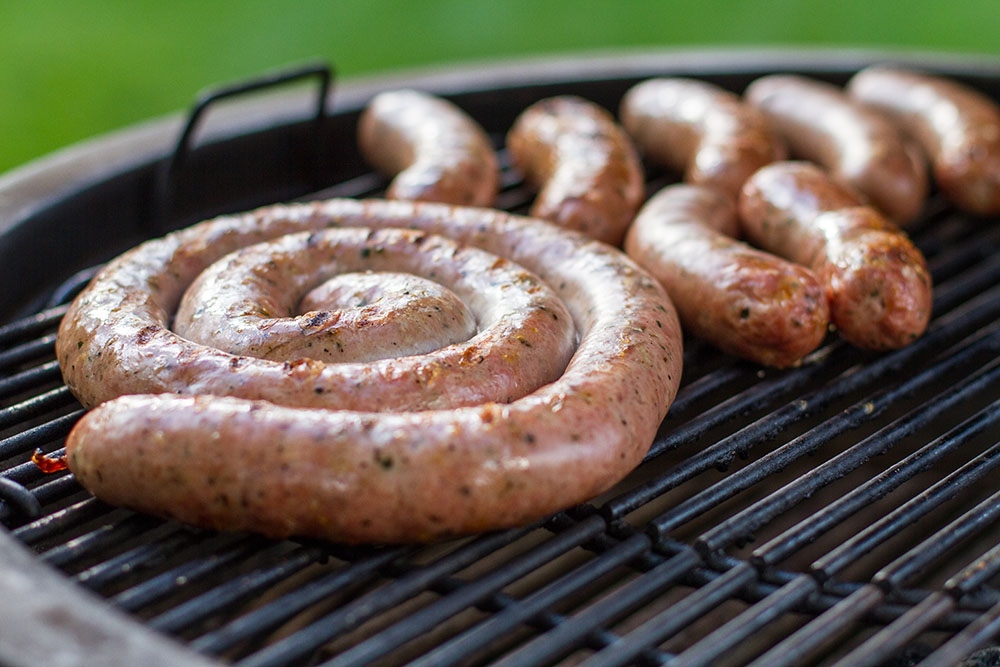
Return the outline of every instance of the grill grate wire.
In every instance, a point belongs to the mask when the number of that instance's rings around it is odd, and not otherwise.
[[[832,337],[804,366],[787,372],[765,371],[715,354],[696,341],[687,341],[683,387],[645,462],[620,488],[541,524],[427,547],[356,548],[208,533],[108,507],[84,494],[68,473],[46,476],[27,460],[36,449],[55,454],[82,411],[61,383],[51,346],[66,303],[94,272],[87,269],[57,288],[44,311],[0,327],[0,521],[43,562],[146,624],[206,655],[245,667],[272,665],[467,664],[542,665],[563,660],[588,665],[655,664],[882,664],[892,659],[947,665],[992,642],[1000,630],[1000,546],[992,537],[1000,510],[996,479],[1000,328],[1000,226],[956,215],[935,198],[912,235],[929,260],[935,282],[935,316],[927,334],[908,348],[879,356],[861,352]],[[367,173],[310,196],[379,196],[385,184],[380,177]],[[499,150],[505,169],[501,206],[523,214],[532,198]],[[650,191],[667,181],[654,172]]]

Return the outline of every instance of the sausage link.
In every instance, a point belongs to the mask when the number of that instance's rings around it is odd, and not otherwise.
[[[1000,106],[993,99],[966,85],[938,76],[886,66],[873,66],[856,73],[847,85],[848,94],[886,114],[921,145],[931,165],[934,179],[945,195],[960,209],[976,215],[991,215],[1000,212]]]
[[[745,99],[767,116],[773,128],[786,144],[792,157],[816,162],[863,194],[868,201],[896,223],[904,226],[912,222],[922,209],[928,192],[927,169],[922,151],[912,140],[905,139],[896,125],[883,114],[861,104],[835,85],[801,76],[776,74],[756,79],[745,91]]]
[[[360,115],[358,127],[358,145],[364,160],[393,179],[386,193],[387,198],[489,207],[494,204],[499,188],[499,166],[490,139],[482,127],[456,105],[445,99],[419,91],[406,89],[381,93],[375,96]]]
[[[419,231],[352,228],[291,234],[229,254],[203,270],[185,293],[172,327],[186,339],[238,356],[281,361],[307,360],[336,362],[325,368],[323,403],[346,409],[402,410],[474,404],[489,400],[509,402],[527,390],[558,378],[575,348],[575,329],[560,299],[538,277],[493,254]],[[447,310],[432,303],[406,311],[374,303],[357,309],[321,310],[297,314],[296,305],[311,286],[332,277],[350,280],[356,271],[406,271],[408,279],[432,279],[451,299],[469,310],[471,334],[447,316]],[[280,377],[267,379],[268,373],[281,375],[284,369],[268,366],[258,371],[247,363],[243,373],[256,372],[271,392],[284,391]],[[417,391],[412,387],[412,378],[426,378]],[[403,298],[413,298],[412,286],[405,284]],[[298,404],[310,404],[308,389]],[[164,385],[174,379],[168,374],[160,374]],[[270,394],[268,398],[282,403],[290,394],[277,398]],[[344,361],[372,361],[364,366]]]
[[[626,229],[645,197],[644,176],[640,160],[630,139],[606,110],[591,102],[574,96],[560,96],[542,100],[528,107],[518,116],[507,135],[506,143],[513,164],[524,176],[527,184],[539,191],[529,213],[565,228],[578,231],[615,246],[620,245]]]
[[[811,271],[734,239],[739,230],[735,203],[714,189],[677,183],[661,190],[642,207],[626,237],[625,251],[662,283],[677,309],[684,331],[704,339],[726,352],[760,364],[782,368],[796,365],[822,342],[828,329],[829,315],[825,291]]]
[[[334,200],[270,208],[211,220],[145,243],[110,263],[75,300],[61,324],[55,348],[66,383],[90,410],[67,437],[67,462],[81,484],[107,502],[212,528],[255,531],[272,537],[307,536],[346,542],[412,542],[523,524],[584,501],[612,486],[642,460],[676,392],[681,373],[681,336],[675,310],[659,283],[618,250],[541,221],[491,210],[409,202]],[[291,234],[356,227],[382,234],[396,228],[449,237],[531,271],[560,297],[570,315],[543,310],[535,323],[571,318],[578,344],[560,377],[536,387],[518,387],[518,399],[468,404],[468,396],[480,390],[443,384],[447,364],[425,362],[416,373],[371,371],[365,364],[329,364],[309,359],[282,362],[229,354],[185,339],[166,327],[187,286],[207,267],[239,248]],[[381,380],[390,392],[425,394],[429,404],[401,411],[385,410]],[[550,334],[547,328],[515,337],[512,345],[496,343],[501,353],[520,357]],[[485,344],[451,360],[457,376],[484,362]],[[351,367],[346,387],[335,387],[336,366]],[[352,408],[342,405],[354,393]]]
[[[643,81],[628,90],[621,101],[619,115],[623,125],[645,157],[678,173],[688,183],[716,187],[735,200],[744,181],[761,166],[785,157],[785,148],[770,128],[763,114],[744,102],[738,95],[708,82],[682,78],[660,78]]]
[[[931,278],[924,257],[903,232],[871,207],[861,205],[848,189],[815,164],[804,162],[779,162],[763,168],[747,181],[740,199],[739,210],[745,234],[752,243],[812,269],[825,287],[830,304],[831,320],[845,340],[865,349],[881,350],[898,348],[908,344],[924,333],[931,314],[932,296]]]
[[[300,313],[280,356],[286,358],[300,356],[338,362],[371,361],[398,356],[425,354],[447,345],[458,344],[477,334],[476,317],[459,295],[436,282],[411,274],[368,269],[364,272],[353,272],[337,275],[310,289],[299,301],[299,308],[287,311]],[[186,337],[201,342],[191,330],[181,331],[182,313],[186,303],[198,303],[188,322],[201,321],[207,304],[225,290],[226,282],[217,282],[214,288],[201,279],[204,274],[195,282],[202,285],[204,293],[199,296],[193,286],[187,291],[173,328]],[[273,336],[274,328],[268,328],[268,324],[278,325],[278,317],[244,310],[251,324]],[[251,356],[275,359],[276,345],[266,344],[260,350],[246,352]],[[266,298],[272,287],[260,285],[264,294],[255,294],[253,298]],[[244,346],[247,342],[243,335],[235,338],[236,346]],[[231,327],[232,322],[229,318],[218,327]],[[224,345],[213,336],[212,346]],[[275,294],[275,300],[280,301],[281,294]],[[245,274],[248,266],[239,271]]]

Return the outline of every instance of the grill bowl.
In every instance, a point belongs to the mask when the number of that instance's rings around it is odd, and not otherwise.
[[[930,260],[936,286],[934,320],[926,336],[909,348],[880,356],[851,349],[833,337],[800,369],[768,372],[719,354],[696,340],[686,341],[683,387],[646,462],[614,491],[536,526],[415,549],[353,548],[203,532],[104,506],[81,491],[69,474],[44,476],[28,460],[33,450],[56,451],[81,410],[62,385],[52,355],[52,335],[65,304],[98,264],[146,238],[217,214],[280,201],[337,196],[378,196],[386,183],[361,161],[353,141],[357,114],[374,92],[406,85],[446,95],[478,119],[499,144],[518,112],[538,99],[563,92],[581,95],[613,110],[628,87],[650,76],[696,76],[738,91],[762,73],[793,72],[841,83],[864,64],[888,60],[954,76],[1000,99],[1000,62],[959,56],[835,51],[737,51],[598,55],[407,73],[323,88],[323,67],[307,67],[208,95],[191,111],[75,146],[0,177],[0,365],[0,443],[3,471],[0,656],[6,665],[39,664],[59,655],[65,664],[234,662],[242,665],[551,663],[816,664],[952,664],[993,641],[1000,616],[997,483],[1000,309],[997,221],[959,215],[934,195],[911,235]],[[508,169],[499,207],[524,213],[531,195]],[[649,192],[672,178],[650,169]]]

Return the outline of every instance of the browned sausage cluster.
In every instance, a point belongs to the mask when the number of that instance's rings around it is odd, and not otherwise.
[[[376,95],[361,114],[358,127],[358,144],[363,157],[376,168],[393,178],[385,196],[391,199],[402,199],[474,206],[492,206],[499,190],[499,166],[489,138],[484,130],[469,116],[454,104],[442,98],[416,90],[393,90]]]
[[[945,194],[960,208],[977,215],[988,215],[1000,212],[1000,105],[980,92],[951,79],[889,66],[874,66],[856,73],[846,87],[850,95],[890,117],[923,147],[931,163],[935,180]]]
[[[898,348],[911,343],[924,332],[931,314],[932,298],[931,279],[923,256],[902,232],[872,208],[864,205],[848,190],[818,166],[805,162],[778,162],[758,170],[745,184],[739,203],[741,219],[748,238],[757,245],[813,269],[827,289],[831,318],[843,338],[860,347],[878,350]]]
[[[784,146],[774,134],[763,114],[743,101],[739,96],[713,84],[699,80],[680,78],[658,78],[641,82],[626,92],[620,106],[621,122],[645,157],[678,173],[689,183],[714,187],[735,200],[746,179],[759,168],[786,155]]]
[[[676,307],[685,330],[714,344],[721,350],[767,366],[784,367],[796,365],[822,342],[827,332],[829,317],[826,293],[810,270],[735,240],[740,228],[735,203],[717,191],[703,186],[678,184],[664,188],[642,207],[625,240],[625,250],[662,282]]]
[[[745,98],[767,116],[772,126],[787,146],[792,157],[815,162],[864,195],[869,202],[899,225],[909,224],[920,212],[926,199],[928,187],[925,160],[917,145],[905,139],[899,129],[886,116],[867,107],[850,97],[838,86],[800,76],[788,75],[771,75],[755,80],[745,92]]]
[[[800,76],[774,74],[752,81],[742,98],[706,82],[677,78],[649,79],[628,90],[621,103],[622,122],[646,157],[677,172],[685,181],[713,189],[715,193],[668,186],[642,209],[627,237],[626,250],[666,285],[687,330],[721,349],[766,365],[791,366],[822,341],[824,309],[814,304],[825,299],[831,321],[846,341],[876,351],[906,346],[925,331],[931,311],[931,285],[925,259],[894,223],[908,225],[924,207],[929,187],[925,157],[907,124],[855,92],[853,97],[837,86]],[[936,121],[987,152],[1000,154],[986,142],[974,140],[954,109],[940,114]],[[718,198],[727,195],[739,201],[740,231],[727,232],[719,226],[729,217]],[[952,103],[965,106],[964,115],[988,124],[987,105],[951,95]],[[781,291],[775,276],[784,271],[797,290]],[[875,74],[863,72],[854,77],[854,88]],[[742,234],[758,248],[750,248],[733,237]],[[784,162],[785,153],[809,162]],[[774,255],[800,265],[793,270]],[[824,299],[817,299],[817,284],[823,284]],[[944,86],[934,94],[946,98]],[[933,156],[935,147],[923,144]]]
[[[513,163],[523,174],[527,182],[539,191],[530,211],[531,215],[548,220],[564,228],[576,230],[613,245],[619,245],[645,195],[643,170],[637,153],[626,133],[619,127],[610,113],[592,102],[573,96],[560,96],[541,100],[522,111],[507,136],[507,145]]]
[[[681,336],[674,308],[659,284],[617,249],[538,220],[482,209],[397,201],[334,200],[273,208],[211,220],[143,244],[110,263],[72,305],[60,328],[56,352],[67,384],[90,410],[67,440],[67,462],[79,481],[104,501],[208,527],[256,531],[271,536],[302,535],[349,542],[422,541],[529,522],[585,500],[610,487],[641,461],[677,390],[681,371]],[[167,327],[189,284],[206,269],[234,264],[230,282],[287,281],[300,261],[317,273],[292,290],[301,294],[339,263],[352,272],[407,270],[435,282],[444,273],[456,293],[476,294],[500,276],[515,282],[493,285],[469,309],[490,322],[471,339],[426,355],[364,363],[327,363],[295,355],[288,361],[264,359],[203,345],[179,335]],[[286,297],[271,302],[265,287],[264,307],[236,309],[247,327],[285,326],[306,346],[315,332],[320,345],[336,347],[338,339],[325,324],[337,318],[333,311],[282,314]],[[225,311],[259,286],[237,284]],[[512,312],[506,294],[531,306]],[[548,371],[537,371],[542,357],[551,357]],[[264,242],[278,252],[267,259]],[[470,386],[460,381],[479,374]]]

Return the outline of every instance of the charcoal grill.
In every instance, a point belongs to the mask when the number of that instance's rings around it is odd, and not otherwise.
[[[694,75],[738,91],[761,73],[796,72],[840,83],[864,64],[886,59],[952,75],[1000,99],[1000,61],[924,54],[741,51],[598,55],[410,73],[336,86],[327,66],[308,64],[203,95],[192,111],[80,144],[0,178],[0,408],[0,662],[12,665],[317,665],[416,664],[953,665],[972,655],[990,665],[990,647],[1000,632],[1000,359],[1000,223],[958,214],[934,194],[912,236],[929,260],[936,286],[933,319],[927,335],[908,348],[885,354],[862,353],[832,336],[800,369],[769,371],[723,356],[695,340],[686,341],[683,386],[643,466],[610,493],[532,526],[422,547],[356,547],[207,532],[105,506],[84,493],[68,473],[45,474],[29,461],[32,451],[57,452],[82,410],[62,384],[51,347],[65,305],[101,262],[149,236],[222,212],[293,199],[379,196],[386,182],[366,168],[353,145],[358,110],[374,92],[407,84],[448,96],[482,122],[499,146],[516,113],[535,100],[557,93],[576,93],[613,109],[626,88],[651,75]],[[532,195],[507,167],[499,207],[524,213]],[[670,181],[672,175],[649,170],[650,192]]]

